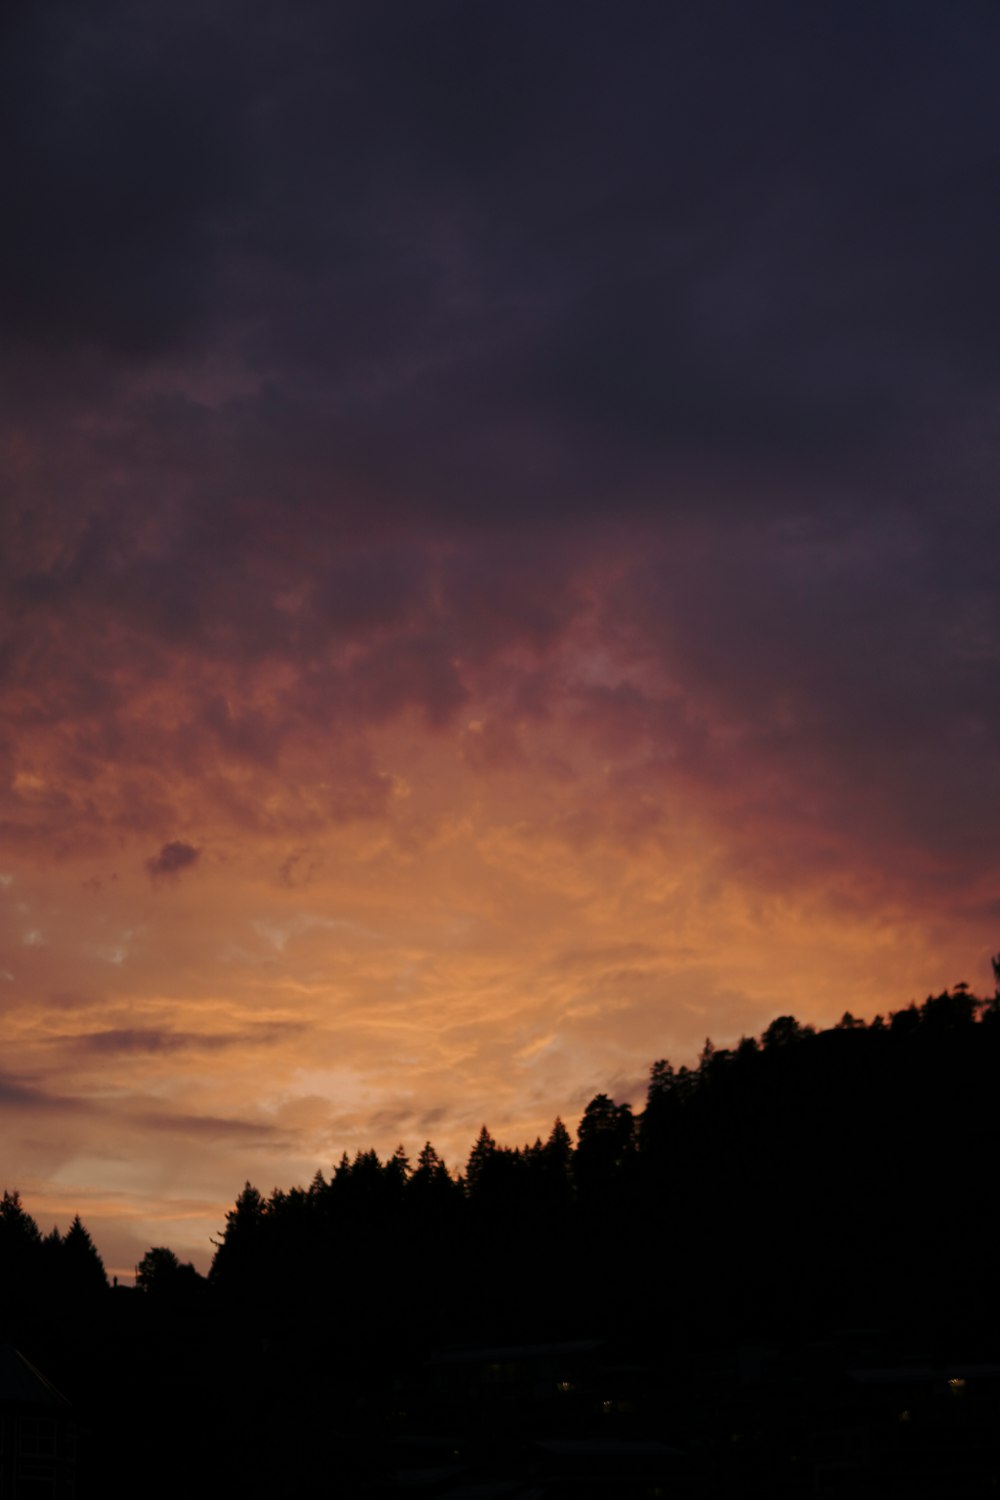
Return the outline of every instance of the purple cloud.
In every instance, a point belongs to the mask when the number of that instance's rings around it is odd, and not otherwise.
[[[146,868],[152,878],[173,877],[196,865],[202,850],[184,841],[176,840],[165,843],[157,854],[146,860]]]

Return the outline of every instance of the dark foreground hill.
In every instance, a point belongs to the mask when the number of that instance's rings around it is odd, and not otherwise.
[[[850,1018],[819,1033],[786,1016],[730,1051],[706,1047],[696,1070],[655,1063],[642,1113],[599,1094],[586,1109],[574,1140],[558,1120],[547,1139],[519,1149],[499,1145],[484,1126],[460,1178],[449,1173],[429,1143],[413,1168],[401,1150],[384,1163],[371,1150],[267,1199],[248,1183],[229,1216],[207,1281],[160,1247],[145,1258],[140,1289],[110,1289],[83,1226],[45,1241],[11,1193],[0,1216],[5,1331],[71,1400],[81,1429],[77,1494],[116,1496],[154,1479],[171,1493],[480,1495],[796,1494],[978,1494],[1000,1482],[1000,1311],[993,1260],[1000,1067],[1000,1001],[980,1001],[961,987],[866,1025]]]

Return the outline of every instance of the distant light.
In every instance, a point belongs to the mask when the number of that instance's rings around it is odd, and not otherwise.
[[[958,1393],[964,1391],[966,1384],[965,1378],[959,1377],[953,1377],[948,1379],[948,1384],[954,1393]]]

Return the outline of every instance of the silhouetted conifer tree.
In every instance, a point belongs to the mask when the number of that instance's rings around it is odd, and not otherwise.
[[[616,1173],[631,1156],[635,1143],[635,1126],[631,1108],[627,1103],[617,1105],[604,1093],[595,1096],[586,1107],[578,1128],[578,1143],[574,1160],[574,1167],[577,1183],[583,1193],[598,1191],[612,1181]]]
[[[550,1190],[561,1194],[568,1193],[572,1180],[574,1150],[571,1136],[561,1118],[557,1116],[545,1144],[541,1148],[540,1156],[546,1183]]]
[[[497,1144],[488,1127],[484,1124],[470,1153],[467,1164],[465,1178],[468,1192],[473,1198],[482,1192],[497,1152]]]
[[[247,1180],[233,1208],[226,1216],[226,1225],[216,1250],[209,1277],[215,1282],[234,1292],[248,1292],[252,1290],[264,1266],[267,1205],[260,1191]]]
[[[99,1295],[107,1289],[107,1277],[103,1261],[95,1246],[89,1233],[77,1214],[73,1220],[61,1243],[62,1276],[70,1295],[81,1300]]]
[[[449,1174],[445,1163],[439,1156],[431,1142],[427,1141],[418,1155],[417,1166],[410,1179],[411,1196],[423,1201],[442,1201],[445,1197],[452,1196],[457,1192],[457,1186]]]

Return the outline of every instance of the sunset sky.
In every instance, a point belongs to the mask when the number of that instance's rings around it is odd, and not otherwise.
[[[707,1034],[722,1046],[788,1012],[819,1025],[896,1008],[961,979],[987,993],[1000,936],[1000,95],[1000,11],[990,3],[577,0],[86,0],[15,0],[3,23],[0,99],[7,156],[0,249],[2,508],[0,512],[0,940],[2,1171],[46,1231],[80,1213],[114,1272],[163,1243],[202,1268],[242,1182],[288,1187],[360,1148],[435,1145],[458,1169],[482,1123],[513,1144],[578,1116],[598,1089],[641,1106],[651,1061],[694,1062]]]

